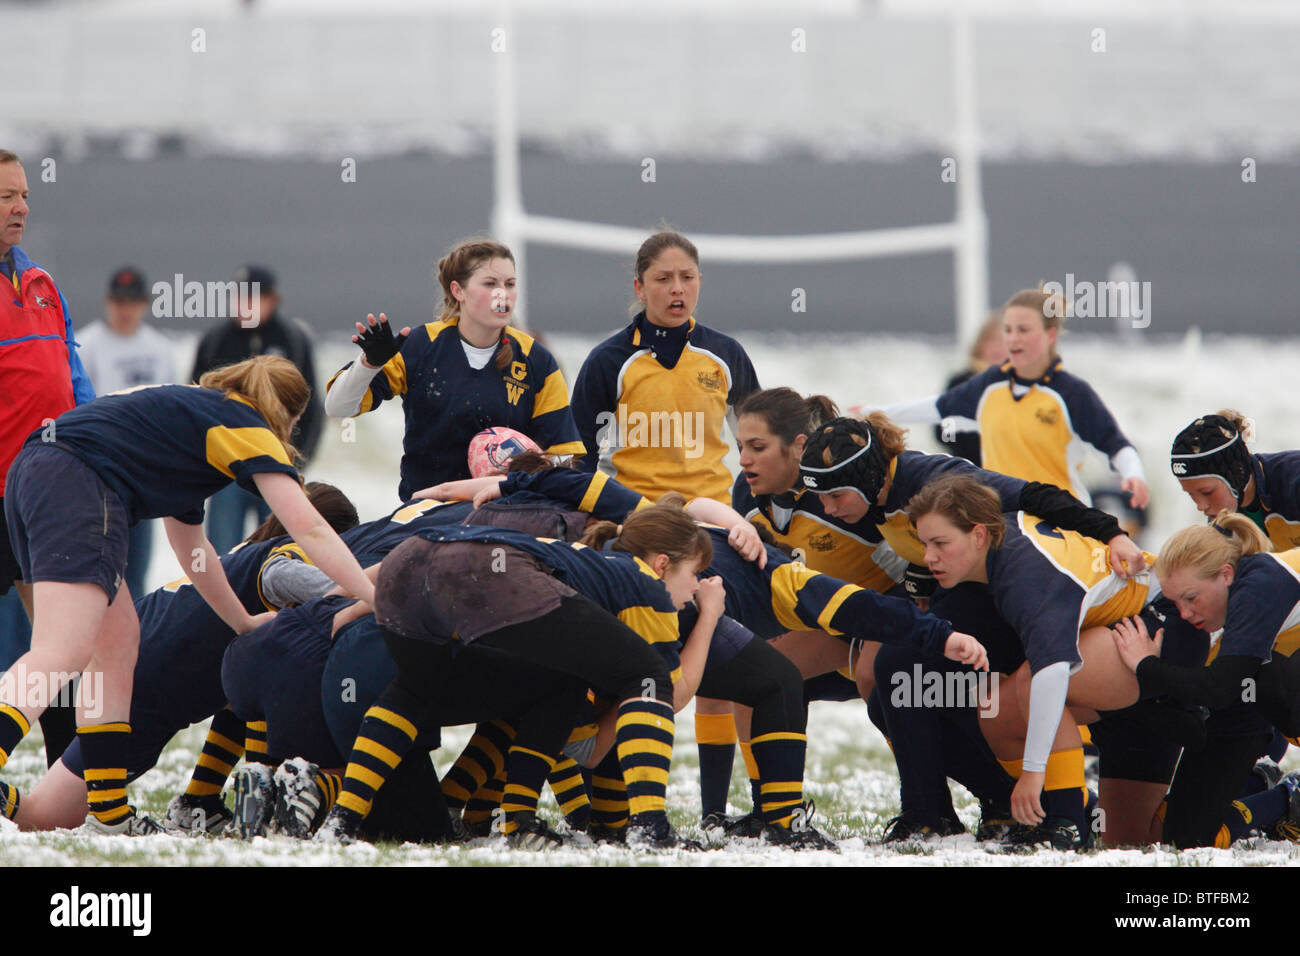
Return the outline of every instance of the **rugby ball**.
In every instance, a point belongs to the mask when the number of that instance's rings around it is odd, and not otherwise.
[[[506,427],[489,427],[475,434],[468,447],[468,465],[471,476],[476,478],[503,473],[514,456],[525,451],[541,452],[540,447],[527,436],[517,430]]]

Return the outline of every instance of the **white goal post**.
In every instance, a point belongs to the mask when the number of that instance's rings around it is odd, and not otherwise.
[[[691,233],[690,237],[707,261],[751,264],[849,260],[949,251],[954,255],[956,332],[959,349],[974,339],[988,309],[987,223],[982,200],[972,27],[970,17],[958,2],[949,17],[956,124],[953,145],[956,168],[956,213],[953,221],[906,227],[822,234],[753,236]],[[646,237],[644,229],[529,214],[524,207],[521,183],[514,52],[518,47],[513,32],[510,2],[499,3],[499,20],[508,38],[506,51],[496,56],[493,235],[513,250],[523,301],[527,287],[524,282],[526,247],[531,242],[632,257]]]

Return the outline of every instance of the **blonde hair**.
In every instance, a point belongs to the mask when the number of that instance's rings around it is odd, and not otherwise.
[[[1234,409],[1221,409],[1215,414],[1230,421],[1240,435],[1242,442],[1248,446],[1252,445],[1256,439],[1256,424],[1255,420]]]
[[[1186,569],[1202,579],[1212,578],[1226,564],[1234,569],[1242,556],[1270,551],[1270,542],[1249,517],[1223,509],[1210,524],[1188,527],[1174,534],[1161,549],[1155,567],[1156,575],[1163,580],[1167,574]]]
[[[1046,292],[1041,286],[1036,289],[1023,289],[1012,295],[1002,307],[1001,315],[1004,320],[1007,309],[1014,307],[1028,308],[1041,318],[1045,330],[1058,329],[1058,339],[1066,334],[1064,326],[1070,306],[1063,294]],[[1053,360],[1059,357],[1055,343],[1051,348],[1050,355]]]
[[[291,442],[292,423],[307,407],[312,390],[297,367],[282,356],[262,355],[211,370],[201,376],[198,383],[201,387],[218,390],[244,398],[254,406],[283,445],[290,462],[297,462],[298,454]]]

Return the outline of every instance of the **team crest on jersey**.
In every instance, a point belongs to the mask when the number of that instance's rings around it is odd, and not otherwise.
[[[503,376],[508,400],[512,406],[516,405],[529,386],[524,380],[527,373],[527,364],[521,361],[513,361],[510,367],[510,379]]]
[[[42,308],[48,308],[53,305],[53,301],[51,298],[37,295],[34,298],[36,305]]]
[[[698,384],[703,388],[711,390],[720,390],[723,386],[723,378],[720,372],[709,373],[701,372],[697,376]]]
[[[834,549],[834,543],[831,533],[827,533],[812,535],[808,538],[807,545],[810,550],[821,552],[828,552]]]
[[[1038,409],[1035,413],[1037,419],[1041,422],[1047,425],[1055,425],[1059,419],[1059,411],[1056,409]]]

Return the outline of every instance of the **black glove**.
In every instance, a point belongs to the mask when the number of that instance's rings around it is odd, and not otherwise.
[[[938,590],[938,583],[927,567],[913,564],[909,564],[905,573],[903,584],[910,597],[914,599],[929,598]]]
[[[385,317],[376,324],[368,326],[364,332],[354,335],[352,339],[363,351],[366,363],[375,368],[381,368],[401,351],[407,337],[406,333],[393,336],[388,319]]]

